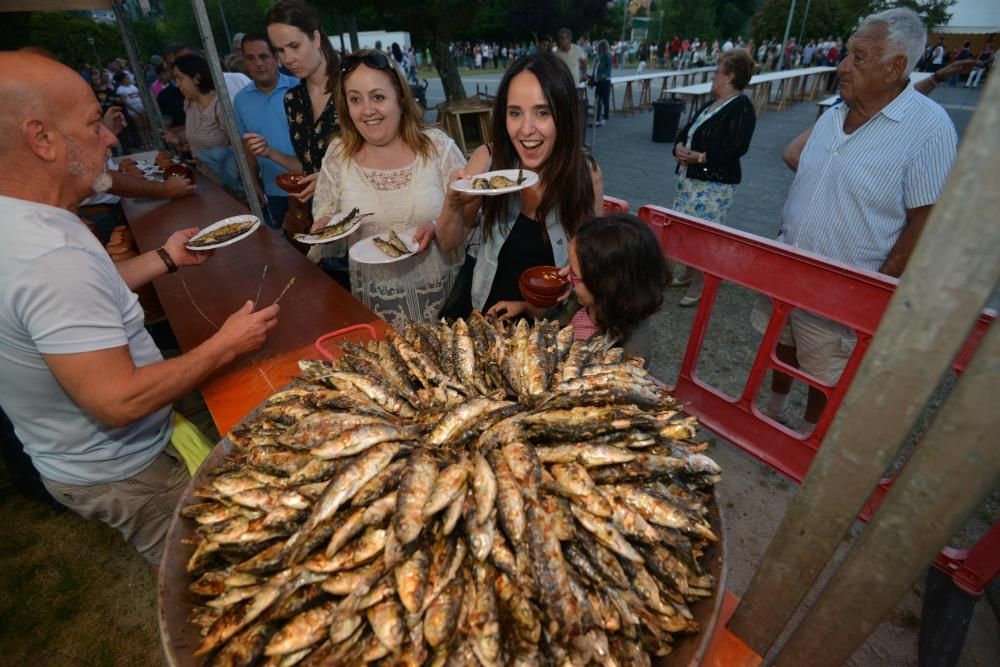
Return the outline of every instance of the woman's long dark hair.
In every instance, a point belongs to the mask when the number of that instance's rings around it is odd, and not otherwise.
[[[584,284],[594,300],[593,313],[595,322],[601,330],[623,341],[628,339],[635,327],[659,309],[663,299],[663,290],[670,280],[670,271],[656,238],[646,224],[630,214],[619,213],[585,220],[576,230],[575,248]]]
[[[539,175],[543,193],[536,211],[536,219],[543,223],[549,211],[557,210],[561,224],[568,237],[572,237],[578,224],[584,219],[593,215],[595,194],[592,177],[593,166],[584,152],[581,139],[581,119],[577,89],[566,65],[551,53],[541,53],[520,58],[506,72],[497,91],[492,121],[493,148],[491,170],[518,168],[519,158],[507,130],[506,113],[510,83],[513,77],[525,71],[530,72],[537,78],[552,112],[557,131],[553,151],[541,168]],[[489,239],[496,224],[507,224],[510,198],[520,196],[516,193],[508,196],[485,198],[484,207],[483,234]]]
[[[328,36],[321,27],[318,15],[313,7],[302,0],[278,0],[267,12],[265,20],[265,28],[272,24],[278,23],[292,26],[298,28],[311,39],[318,30],[320,41],[320,47],[326,62],[327,83],[326,92],[330,94],[334,94],[340,73],[340,60],[333,48]]]

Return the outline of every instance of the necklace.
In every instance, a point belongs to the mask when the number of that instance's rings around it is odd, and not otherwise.
[[[736,92],[724,98],[721,98],[715,101],[709,108],[710,111],[714,111],[722,106],[727,102],[741,93]]]

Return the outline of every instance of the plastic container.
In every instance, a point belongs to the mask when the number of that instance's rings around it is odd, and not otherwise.
[[[678,132],[680,120],[685,108],[685,102],[678,100],[670,99],[653,101],[653,118],[652,141],[658,143],[671,143],[675,141]]]

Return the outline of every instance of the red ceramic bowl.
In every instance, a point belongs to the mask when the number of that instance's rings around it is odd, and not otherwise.
[[[559,301],[559,295],[542,295],[535,292],[521,283],[519,286],[522,297],[530,304],[536,307],[545,308],[550,308],[555,306]]]
[[[300,181],[307,175],[300,172],[288,172],[280,174],[275,177],[276,184],[282,189],[290,193],[297,193],[305,188],[305,184]]]
[[[519,279],[519,283],[537,295],[546,296],[560,296],[569,285],[569,279],[559,275],[559,267],[549,266],[537,266],[524,270]]]
[[[171,178],[188,178],[193,184],[195,181],[195,175],[193,170],[182,164],[174,164],[164,170],[164,181],[168,180]]]

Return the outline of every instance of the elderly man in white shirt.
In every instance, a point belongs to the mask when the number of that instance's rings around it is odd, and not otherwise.
[[[900,276],[947,178],[956,153],[957,135],[948,114],[936,103],[916,90],[907,82],[926,42],[926,28],[915,11],[900,8],[882,12],[866,18],[848,43],[848,57],[838,66],[843,102],[819,118],[806,141],[802,136],[792,144],[803,147],[799,155],[784,154],[786,160],[797,172],[784,207],[779,241],[867,270]],[[836,384],[856,343],[852,329],[797,309],[791,313],[777,348],[777,356],[829,385]],[[772,395],[764,411],[777,419],[783,417],[792,377],[775,372],[772,379]],[[825,395],[811,387],[804,422],[816,424],[825,406]],[[758,308],[752,317],[755,328],[762,331],[767,321],[767,308]]]

